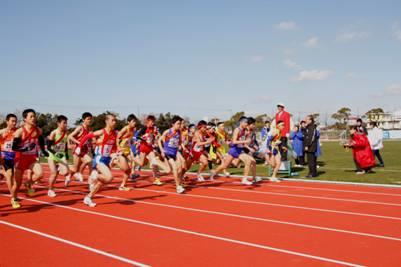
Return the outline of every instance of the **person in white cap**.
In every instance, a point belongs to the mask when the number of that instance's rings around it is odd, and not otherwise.
[[[291,114],[286,111],[285,108],[285,104],[281,102],[280,101],[277,105],[278,110],[276,114],[275,119],[271,125],[275,127],[277,122],[281,120],[284,124],[284,127],[281,133],[282,134],[281,141],[281,151],[280,149],[281,157],[282,161],[287,161],[287,150],[288,146],[287,144],[291,129],[295,126],[291,118]]]

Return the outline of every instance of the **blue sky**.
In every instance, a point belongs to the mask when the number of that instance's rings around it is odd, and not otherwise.
[[[272,113],[278,101],[286,103],[288,110],[296,114],[305,114],[309,112],[331,113],[343,106],[350,106],[355,113],[362,113],[370,108],[379,106],[391,111],[401,107],[401,1],[205,1],[86,1],[82,0],[60,1],[4,1],[0,2],[0,112],[4,113],[34,106],[38,111],[63,113],[74,119],[87,110],[97,113],[107,109],[126,115],[130,113],[171,112],[189,116],[194,120],[215,115],[224,119],[233,112],[243,110],[251,114]]]

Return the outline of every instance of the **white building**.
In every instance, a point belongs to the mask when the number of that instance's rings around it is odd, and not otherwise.
[[[386,130],[400,130],[401,128],[401,110],[400,110],[393,112],[389,112],[377,114],[370,115],[367,119],[368,122],[372,121],[376,121],[378,123],[378,127],[383,129]]]

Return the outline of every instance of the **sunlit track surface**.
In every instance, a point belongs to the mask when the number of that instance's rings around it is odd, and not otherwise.
[[[87,191],[86,185],[74,181],[68,189],[63,187],[62,178],[57,184],[57,198],[47,198],[46,182],[49,172],[45,166],[45,178],[42,183],[37,185],[37,193],[32,199],[21,194],[23,208],[12,211],[4,182],[0,184],[0,225],[1,233],[0,252],[1,266],[54,266],[55,258],[59,267],[88,262],[92,262],[99,266],[274,266],[397,266],[401,261],[401,189],[348,186],[324,184],[314,185],[298,182],[283,182],[279,184],[264,182],[254,186],[242,186],[237,179],[219,178],[215,181],[198,184],[192,180],[186,194],[176,195],[171,176],[162,177],[166,184],[160,187],[154,186],[146,173],[135,183],[128,184],[134,189],[128,192],[117,191],[121,173],[114,170],[116,180],[104,188],[94,200],[99,204],[96,208],[89,208],[81,202]],[[33,247],[38,247],[30,255],[29,261],[24,257],[18,257],[19,250],[28,251]]]

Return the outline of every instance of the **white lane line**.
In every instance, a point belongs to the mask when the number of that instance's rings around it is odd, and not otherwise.
[[[364,213],[351,212],[345,211],[326,209],[315,208],[309,207],[290,205],[272,203],[266,202],[262,202],[236,199],[219,197],[201,195],[197,194],[188,194],[190,193],[183,194],[178,194],[174,192],[147,189],[139,188],[134,188],[136,190],[159,193],[171,194],[183,197],[190,197],[210,199],[241,203],[251,204],[280,207],[288,208],[305,210],[323,212],[350,215],[357,216],[370,217],[384,219],[394,220],[401,221],[401,217],[396,217],[379,215]]]
[[[217,215],[222,216],[238,218],[247,220],[251,220],[265,222],[292,226],[311,229],[335,232],[348,234],[369,237],[400,242],[401,242],[401,238],[380,235],[367,233],[334,228],[298,223],[293,222],[270,219],[263,218],[243,215],[231,213],[222,212],[200,209],[174,205],[157,203],[145,201],[135,200],[119,197],[101,194],[97,194],[97,195],[105,198],[143,204],[162,207],[170,208],[188,211],[202,213]],[[80,191],[63,189],[58,189],[57,191],[69,192],[81,195],[85,195],[85,193]]]
[[[373,195],[392,196],[401,197],[401,194],[386,193],[376,192],[363,191],[355,190],[335,189],[325,188],[313,187],[295,186],[290,186],[279,184],[281,185],[275,185],[263,183],[263,186],[269,187],[280,188],[282,187],[285,188],[299,189],[314,190],[321,191],[338,192],[352,193],[369,194]]]
[[[0,219],[0,224],[1,224],[14,228],[35,234],[49,239],[57,241],[76,247],[96,253],[116,260],[135,266],[142,267],[147,267],[151,266],[119,256],[97,249],[78,243],[45,233],[29,228],[25,227],[5,221],[1,220]]]
[[[346,266],[359,267],[364,266],[357,264],[348,262],[324,257],[317,256],[310,254],[302,253],[294,251],[272,247],[244,241],[217,236],[194,231],[152,223],[147,222],[108,214],[66,206],[56,204],[48,202],[24,198],[20,198],[27,201],[39,203],[80,212],[104,217],[122,221],[154,227],[171,231],[183,233],[202,237],[246,246],[256,248],[297,256],[316,260],[338,264]]]
[[[307,198],[313,199],[328,200],[336,201],[351,202],[356,203],[371,204],[375,205],[394,206],[401,207],[401,204],[396,203],[380,202],[364,200],[347,199],[341,198],[326,197],[314,196],[298,194],[281,193],[273,192],[257,191],[245,190],[238,189],[224,188],[210,187],[206,187],[194,186],[197,188],[205,188],[214,190],[231,191],[236,192],[251,193],[269,195],[286,196],[290,197]]]

